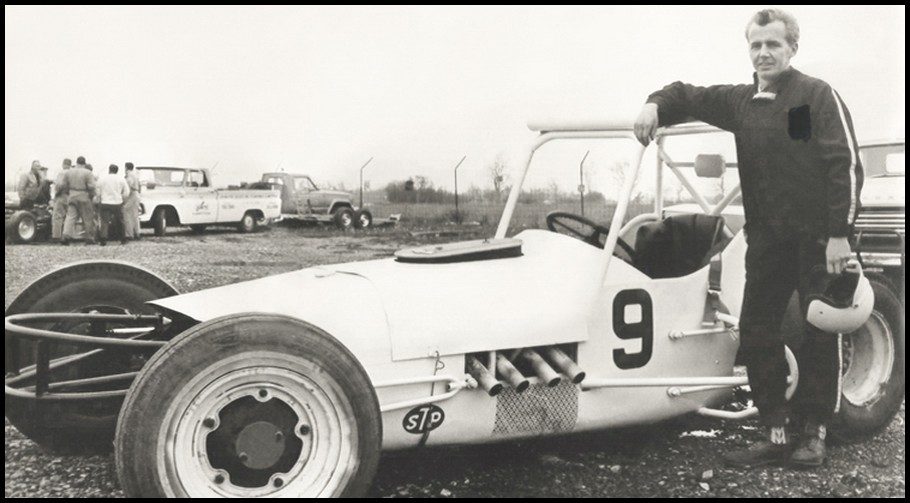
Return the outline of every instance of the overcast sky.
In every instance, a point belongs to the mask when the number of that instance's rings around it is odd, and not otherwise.
[[[632,121],[649,92],[677,79],[701,85],[751,82],[744,27],[751,14],[763,6],[697,7],[5,7],[5,172],[8,179],[37,159],[56,172],[63,158],[83,155],[96,167],[125,163],[216,167],[216,185],[256,179],[262,171],[310,172],[316,179],[356,188],[359,165],[374,157],[364,176],[375,187],[414,175],[426,175],[438,186],[452,188],[452,168],[463,155],[468,156],[459,171],[459,186],[489,185],[485,167],[500,154],[515,168],[520,151],[535,136],[525,125],[534,117],[597,118]],[[799,19],[802,40],[792,66],[832,84],[851,109],[859,139],[905,137],[904,6],[782,6]]]

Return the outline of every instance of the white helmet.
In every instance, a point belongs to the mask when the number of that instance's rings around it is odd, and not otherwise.
[[[826,266],[816,266],[811,273],[813,293],[807,296],[808,306],[806,320],[814,326],[828,333],[848,334],[857,330],[868,320],[874,305],[874,293],[868,280],[864,275],[860,264],[854,260],[850,260],[843,273],[836,275],[827,273]]]

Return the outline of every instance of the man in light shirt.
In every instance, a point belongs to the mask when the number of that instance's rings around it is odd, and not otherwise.
[[[109,174],[100,177],[97,186],[100,199],[100,245],[105,247],[108,236],[108,230],[113,222],[121,229],[123,228],[122,215],[122,206],[125,199],[129,197],[130,189],[125,179],[117,174],[119,170],[118,165],[110,164],[109,169]],[[121,235],[121,244],[126,244],[126,235]]]

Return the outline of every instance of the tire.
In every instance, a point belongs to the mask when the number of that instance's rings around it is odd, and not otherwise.
[[[377,467],[381,447],[382,427],[378,401],[368,377],[354,356],[331,335],[304,322],[286,316],[249,313],[225,316],[196,326],[175,337],[145,365],[130,390],[120,414],[115,441],[115,462],[120,482],[127,496],[141,497],[216,495],[271,496],[361,496],[368,490]],[[246,444],[251,453],[246,457],[236,451]],[[282,444],[276,447],[261,440],[273,438]],[[256,427],[265,434],[245,433]],[[193,446],[206,445],[204,452]],[[305,454],[308,462],[299,463]]]
[[[243,215],[241,220],[238,224],[238,230],[243,233],[250,233],[255,231],[257,227],[257,220],[255,216],[252,212],[248,212]]]
[[[164,208],[157,208],[152,217],[152,223],[154,231],[154,236],[163,236],[166,234],[167,222],[167,210]]]
[[[13,300],[6,312],[6,316],[23,313],[44,312],[86,312],[94,308],[101,312],[154,314],[155,310],[144,302],[178,294],[176,289],[152,273],[127,264],[107,262],[84,262],[58,269],[35,281]],[[5,395],[5,416],[20,432],[40,445],[53,451],[69,453],[111,451],[115,423],[123,398],[117,397],[94,401],[61,401],[43,402]],[[139,370],[143,359],[107,351],[54,372],[52,382]],[[34,341],[22,339],[14,342],[8,335],[5,342],[5,351],[8,357],[5,363],[6,376],[17,369],[10,367],[9,355],[18,353],[20,369],[34,363]],[[88,334],[87,325],[64,322],[32,325],[38,328]],[[86,347],[61,344],[51,346],[51,358],[86,352]]]
[[[7,226],[7,234],[14,243],[30,243],[36,240],[38,235],[37,220],[35,215],[28,211],[22,210],[14,213],[11,217]]]
[[[205,231],[207,227],[205,224],[192,224],[194,225],[190,225],[191,231],[195,234],[203,234]]]
[[[372,227],[373,219],[372,215],[370,211],[365,209],[362,209],[355,212],[354,219],[354,224],[355,228],[360,229],[367,229]]]
[[[874,308],[869,320],[856,332],[843,336],[843,353],[844,357],[843,386],[839,410],[831,429],[836,439],[847,442],[869,438],[884,430],[891,422],[904,400],[905,388],[905,356],[904,311],[900,298],[887,281],[878,278],[870,277],[875,297]]]
[[[354,224],[354,211],[349,207],[339,207],[332,213],[334,222],[339,229],[346,230],[352,228]]]

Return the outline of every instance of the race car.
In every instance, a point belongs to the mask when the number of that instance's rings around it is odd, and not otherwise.
[[[590,122],[531,125],[540,134],[531,145],[494,236],[489,239],[402,249],[392,258],[317,267],[185,294],[147,270],[119,262],[84,262],[65,267],[36,280],[13,301],[6,313],[6,417],[23,433],[41,444],[59,449],[113,445],[119,481],[129,496],[357,496],[369,490],[382,451],[448,444],[475,444],[651,423],[686,414],[738,420],[756,415],[754,406],[730,407],[731,391],[747,387],[747,377],[736,369],[739,312],[743,297],[745,238],[728,230],[720,214],[733,195],[712,206],[687,183],[704,212],[662,218],[662,190],[656,190],[654,212],[626,219],[628,204],[645,149],[638,145],[609,227],[571,213],[555,212],[547,215],[548,230],[533,229],[506,236],[534,152],[549,141],[581,138],[634,139],[631,125]],[[869,399],[842,403],[835,430],[845,438],[873,435],[889,423],[904,397],[904,327],[869,333],[864,325],[854,332],[833,337],[869,339],[869,344],[854,345],[846,375]],[[659,138],[717,131],[704,124],[661,129]],[[788,398],[799,384],[798,362],[788,349]],[[677,165],[661,150],[662,164],[683,180]],[[699,172],[717,172],[716,158],[707,157]]]

